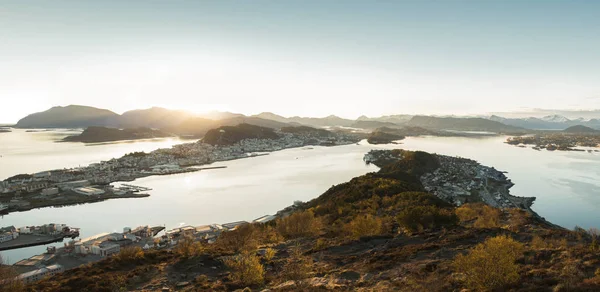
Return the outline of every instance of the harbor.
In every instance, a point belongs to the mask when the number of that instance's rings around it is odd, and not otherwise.
[[[5,227],[0,229],[0,251],[22,248],[59,242],[66,238],[70,238],[73,239],[79,237],[79,229],[67,226],[63,224],[52,224],[54,223],[40,226],[29,226],[18,228],[18,229],[13,226]]]

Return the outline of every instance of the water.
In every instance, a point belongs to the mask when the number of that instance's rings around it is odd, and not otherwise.
[[[504,144],[505,137],[465,138],[425,137],[406,139],[399,145],[371,145],[365,144],[334,147],[309,147],[284,150],[265,156],[217,163],[213,166],[227,166],[227,168],[178,175],[149,177],[137,180],[134,184],[152,188],[151,197],[138,199],[120,199],[91,204],[59,208],[46,208],[10,214],[0,219],[0,226],[38,225],[51,222],[64,223],[82,228],[82,238],[103,232],[122,231],[122,227],[135,227],[141,225],[163,225],[170,229],[184,224],[197,225],[255,219],[266,214],[272,214],[298,200],[306,201],[316,197],[335,184],[347,181],[354,177],[377,169],[373,166],[364,165],[362,156],[371,149],[400,148],[467,157],[508,172],[507,176],[516,184],[511,190],[513,195],[538,197],[532,209],[552,222],[570,228],[576,225],[586,228],[600,225],[597,214],[600,209],[600,153],[534,151]],[[140,150],[150,150],[182,142],[178,140],[162,140],[85,146],[81,144],[50,143],[45,137],[38,140],[41,154],[37,152],[34,143],[28,144],[26,154],[21,154],[19,162],[31,163],[27,172],[63,167],[62,160],[71,165],[85,164]],[[44,252],[45,246],[2,252],[12,262]],[[5,169],[9,164],[4,161],[0,163],[2,175],[8,177],[16,173]],[[45,133],[19,133],[26,136],[37,136]],[[5,149],[3,142],[0,146],[0,153],[8,153]],[[55,146],[54,150],[45,149],[49,145]],[[22,140],[31,141],[31,137]]]
[[[80,143],[56,143],[65,137],[71,135],[76,135],[82,131],[59,129],[51,131],[29,132],[22,129],[12,129],[11,133],[0,133],[0,181],[14,175],[24,173],[33,173],[46,170],[75,167],[123,156],[125,154],[136,151],[151,151],[161,148],[169,148],[174,145],[190,141],[177,138],[154,139],[107,143],[86,144]]]

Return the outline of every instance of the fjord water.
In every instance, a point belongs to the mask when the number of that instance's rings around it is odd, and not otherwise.
[[[283,150],[266,156],[216,163],[228,168],[176,175],[149,177],[137,180],[134,184],[152,188],[151,197],[139,199],[119,199],[90,204],[58,208],[46,208],[6,215],[0,221],[0,226],[38,225],[52,222],[63,223],[82,228],[82,238],[104,232],[121,231],[124,226],[135,227],[141,225],[162,225],[171,228],[187,224],[196,225],[254,219],[265,214],[272,214],[298,200],[306,201],[318,196],[333,185],[347,181],[354,177],[377,169],[364,164],[362,156],[371,149],[387,149],[400,148],[466,157],[507,172],[516,185],[510,190],[513,195],[538,197],[532,209],[552,222],[568,228],[578,225],[586,228],[600,225],[597,215],[600,207],[600,154],[579,152],[551,152],[520,148],[502,143],[506,137],[464,138],[421,137],[404,139],[401,145],[369,145],[365,143],[334,147],[308,147]],[[65,160],[66,166],[82,165],[140,150],[148,151],[183,141],[173,140],[158,140],[88,146],[78,144],[52,143],[57,135],[39,142],[39,154],[33,144],[27,145],[30,155],[22,154],[19,159],[30,166],[28,172],[62,167],[60,160]],[[2,252],[12,262],[45,251],[44,246]],[[2,157],[0,163],[3,178],[23,171],[11,172],[4,168],[13,168]],[[40,133],[21,133],[18,135],[35,135]],[[54,155],[59,161],[53,161]]]
[[[56,143],[67,136],[80,134],[81,130],[68,130],[64,129],[48,130],[33,130],[37,132],[28,132],[22,129],[14,129],[8,133],[0,133],[0,181],[14,175],[24,173],[33,173],[41,171],[82,166],[101,161],[122,156],[128,153],[138,151],[150,151],[160,148],[169,148],[174,145],[187,142],[178,138],[156,139],[107,143],[86,144],[78,143]]]

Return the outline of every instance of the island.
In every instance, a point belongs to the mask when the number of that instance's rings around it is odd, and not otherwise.
[[[103,127],[94,126],[86,128],[81,134],[66,137],[61,141],[66,142],[77,142],[92,143],[109,142],[127,140],[131,140],[148,139],[159,138],[172,137],[173,135],[164,131],[141,127],[139,128],[132,128],[122,129]]]
[[[506,141],[507,144],[514,145],[520,147],[525,147],[525,145],[534,145],[531,149],[538,150],[545,149],[549,151],[559,150],[560,151],[586,151],[583,149],[578,149],[575,147],[581,147],[598,148],[600,145],[600,130],[595,130],[595,129],[580,125],[576,125],[568,128],[562,131],[544,131],[531,135],[509,137]],[[599,152],[599,149],[587,149],[588,152]]]
[[[361,140],[360,136],[346,133],[322,132],[326,130],[312,130],[307,128],[278,130],[246,124],[240,124],[236,126],[225,126],[214,129],[202,140],[196,142],[180,144],[167,149],[159,149],[149,153],[137,152],[127,154],[122,157],[91,164],[87,166],[75,168],[43,171],[35,174],[19,174],[0,182],[0,212],[24,211],[36,208],[98,202],[109,199],[126,198],[140,198],[150,196],[142,192],[149,190],[142,187],[118,188],[112,186],[111,183],[132,181],[139,178],[156,175],[169,175],[220,168],[216,167],[198,168],[197,166],[223,161],[266,155],[265,153],[289,148],[320,145],[331,146],[352,144]]]

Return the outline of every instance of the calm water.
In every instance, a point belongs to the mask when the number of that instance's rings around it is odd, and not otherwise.
[[[321,194],[331,186],[376,169],[363,163],[362,156],[371,149],[384,148],[401,148],[468,157],[507,172],[515,184],[511,191],[514,195],[538,197],[533,209],[550,221],[570,228],[576,225],[584,227],[600,226],[598,214],[600,207],[600,155],[577,152],[542,152],[505,145],[503,137],[469,138],[450,138],[426,137],[406,139],[402,145],[377,146],[364,144],[328,148],[321,147],[290,149],[273,153],[267,156],[217,163],[228,168],[179,175],[150,177],[138,180],[134,183],[152,188],[149,198],[111,200],[99,203],[59,208],[46,208],[8,215],[0,219],[0,226],[14,225],[19,226],[59,222],[81,227],[83,237],[103,232],[121,231],[124,226],[134,227],[141,225],[165,225],[168,229],[185,224],[196,225],[254,219],[266,214],[271,214],[289,205],[295,200],[309,200]],[[21,159],[0,160],[1,176],[7,177],[20,172],[28,172],[89,163],[134,151],[155,149],[183,142],[179,140],[161,140],[88,146],[80,144],[51,143],[58,133],[16,133],[22,137],[8,144],[14,149],[19,149],[17,140],[28,141],[24,152],[6,151],[4,140],[6,136],[0,136],[0,153],[12,153]],[[45,251],[45,246],[2,252],[12,262]],[[12,167],[17,161],[29,166]],[[14,172],[5,168],[21,169]],[[36,151],[36,142],[40,152]]]
[[[55,143],[69,135],[76,135],[81,131],[65,130],[59,130],[36,132],[27,132],[21,129],[13,129],[11,133],[0,133],[0,181],[11,176],[22,173],[33,173],[46,170],[75,167],[113,158],[135,151],[144,151],[148,152],[160,148],[168,148],[176,144],[188,142],[177,138],[159,139],[110,143],[87,144],[79,143]]]

